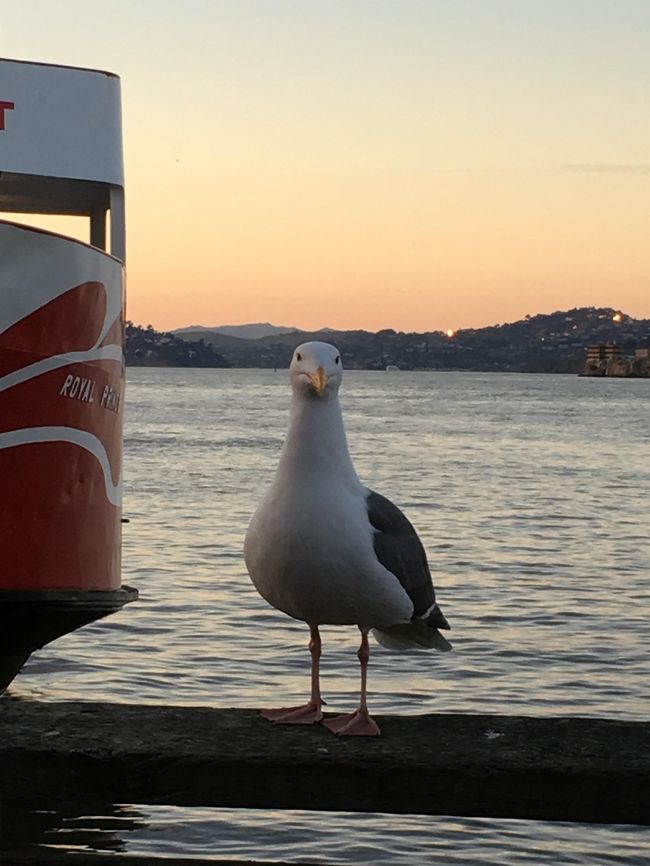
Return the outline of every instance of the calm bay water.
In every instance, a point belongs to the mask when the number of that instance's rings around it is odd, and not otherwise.
[[[647,625],[650,614],[650,388],[645,380],[597,380],[572,377],[450,373],[346,373],[342,398],[353,459],[364,482],[398,502],[416,526],[427,549],[440,603],[452,626],[452,654],[396,654],[374,646],[370,674],[371,709],[378,713],[462,712],[597,716],[646,720],[650,714]],[[308,692],[307,628],[268,608],[249,583],[242,557],[243,536],[256,503],[273,476],[287,421],[289,394],[285,372],[129,369],[125,455],[124,582],[139,588],[142,600],[114,617],[59,640],[34,656],[11,688],[13,697],[43,700],[79,699],[247,707],[301,702]],[[91,846],[148,853],[343,863],[402,863],[425,855],[442,863],[648,863],[648,833],[637,828],[600,828],[544,823],[302,813],[270,813],[137,807],[117,807],[106,831],[97,815],[57,816],[95,839]],[[324,628],[323,689],[331,710],[353,709],[358,689],[355,629]],[[61,843],[55,827],[46,838]]]

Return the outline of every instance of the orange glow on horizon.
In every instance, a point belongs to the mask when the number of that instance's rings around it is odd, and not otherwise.
[[[369,237],[360,237],[358,251],[349,244],[342,244],[337,262],[322,254],[315,242],[284,262],[259,237],[257,260],[245,256],[241,241],[233,248],[216,246],[204,226],[196,233],[176,223],[171,230],[179,239],[167,246],[158,244],[150,226],[135,205],[127,240],[127,316],[136,323],[165,331],[192,325],[214,326],[263,322],[313,331],[326,327],[341,330],[360,329],[374,331],[386,328],[409,332],[444,331],[451,340],[459,329],[442,327],[444,320],[457,320],[464,329],[520,320],[526,316],[583,306],[612,307],[611,296],[627,295],[625,314],[638,318],[650,317],[649,293],[642,272],[623,278],[614,260],[570,261],[568,240],[550,263],[512,231],[508,242],[502,240],[497,251],[483,244],[483,272],[464,259],[464,247],[460,244],[461,224],[457,226],[457,247],[453,247],[451,229],[447,229],[445,251],[437,262],[429,259],[423,237],[417,262],[407,254],[415,252],[416,238],[387,249],[388,239],[377,238],[374,258]],[[1,214],[1,218],[32,224],[88,241],[88,222],[82,218],[40,217]],[[535,272],[526,274],[522,263],[528,250]],[[362,272],[354,272],[355,253],[367,263]],[[638,259],[643,231],[639,229],[635,240]],[[587,242],[587,227],[580,230],[581,244]],[[614,322],[624,319],[620,311],[613,315]],[[576,285],[567,289],[565,277]],[[590,245],[595,256],[595,236]],[[603,272],[594,272],[599,261]],[[522,281],[529,291],[521,292]]]

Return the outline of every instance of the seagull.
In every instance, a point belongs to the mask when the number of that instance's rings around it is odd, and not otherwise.
[[[289,370],[293,394],[289,427],[274,480],[255,513],[246,534],[244,553],[249,576],[261,596],[275,608],[310,626],[311,697],[304,706],[262,710],[263,717],[280,724],[323,724],[337,735],[379,736],[380,729],[369,713],[367,702],[367,671],[370,654],[368,636],[371,629],[377,642],[390,649],[434,648],[444,652],[452,647],[439,630],[450,627],[437,602],[425,551],[414,528],[400,509],[384,496],[364,486],[356,473],[349,452],[338,394],[342,379],[341,355],[335,346],[317,340],[300,345],[293,354]],[[321,647],[319,625],[357,625],[362,637],[358,651],[361,679],[359,706],[353,713],[324,719],[319,674]]]

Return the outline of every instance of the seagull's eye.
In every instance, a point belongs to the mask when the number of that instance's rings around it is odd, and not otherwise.
[[[335,364],[337,364],[337,366],[340,362],[340,356],[337,356],[335,360]]]
[[[300,362],[302,359],[302,357],[300,353],[296,353],[296,361]]]

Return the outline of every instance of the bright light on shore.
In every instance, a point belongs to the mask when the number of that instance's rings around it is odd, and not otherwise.
[[[446,330],[446,334],[448,338],[452,338],[455,336],[456,332],[456,330],[451,328]]]
[[[612,317],[612,321],[618,323],[622,321],[623,317],[621,313],[620,312],[616,312]]]

